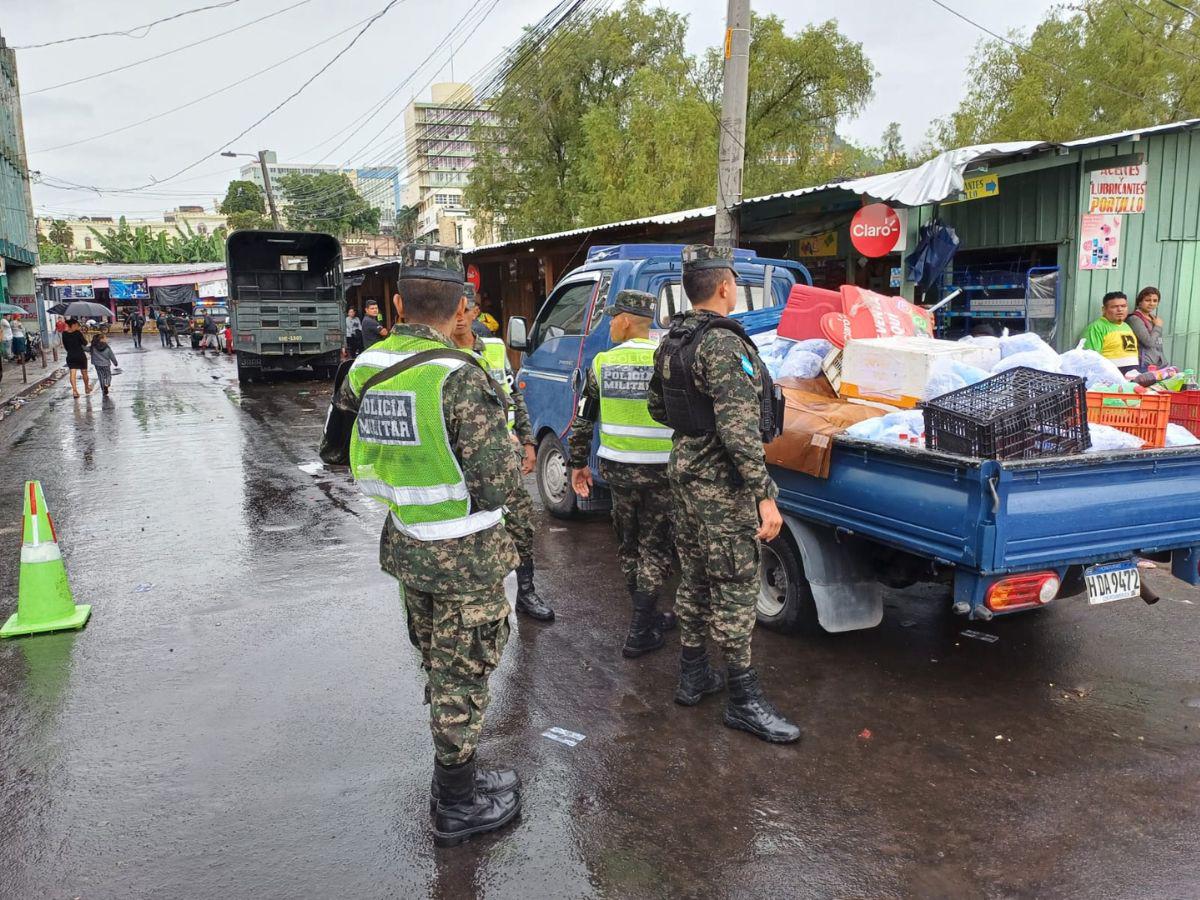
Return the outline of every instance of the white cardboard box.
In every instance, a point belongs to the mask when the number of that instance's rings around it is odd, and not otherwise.
[[[989,371],[999,359],[999,350],[924,337],[886,337],[850,340],[843,351],[841,392],[843,396],[879,401],[902,407],[912,407],[917,404],[935,364],[942,359],[956,360]]]

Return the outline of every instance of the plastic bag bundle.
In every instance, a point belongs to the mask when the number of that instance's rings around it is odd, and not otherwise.
[[[1014,355],[1034,351],[1038,351],[1051,355],[1058,356],[1055,352],[1039,335],[1029,332],[999,338],[999,343],[1002,359]]]
[[[1086,452],[1093,453],[1112,451],[1141,449],[1144,444],[1141,438],[1110,426],[1089,422],[1088,427],[1091,440],[1091,448]]]
[[[824,358],[833,348],[833,343],[823,338],[812,338],[791,343],[791,351],[796,352],[806,352],[813,353],[822,358]]]
[[[967,345],[992,349],[1000,347],[1000,339],[996,337],[987,335],[982,335],[976,336],[968,335],[958,340],[958,343]]]
[[[779,368],[779,377],[793,377],[806,379],[815,377],[821,373],[822,357],[814,353],[801,350],[793,350],[784,359]]]
[[[920,410],[903,410],[880,417],[867,419],[850,427],[844,432],[849,436],[868,441],[900,443],[900,435],[918,436],[924,432],[924,413]]]
[[[921,395],[921,399],[929,400],[950,392],[982,381],[990,375],[987,371],[958,360],[943,360],[936,361],[931,370],[930,377]]]
[[[1200,439],[1184,426],[1176,423],[1169,423],[1167,426],[1166,439],[1166,447],[1172,447],[1191,446],[1200,444]]]
[[[1036,349],[1018,353],[1003,357],[992,369],[992,374],[997,374],[1018,367],[1026,367],[1058,374],[1061,370],[1061,363],[1058,355],[1047,346],[1043,344],[1044,349]]]
[[[1118,384],[1124,381],[1123,375],[1114,363],[1092,350],[1078,348],[1062,354],[1059,358],[1062,373],[1084,377],[1087,389],[1097,389],[1104,385]]]

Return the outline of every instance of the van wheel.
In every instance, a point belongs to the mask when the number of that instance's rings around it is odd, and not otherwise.
[[[820,624],[811,590],[804,576],[802,563],[798,548],[786,528],[770,543],[760,545],[759,592],[756,607],[757,622],[768,629],[786,633],[797,633],[813,636],[825,633]]]
[[[536,469],[536,478],[539,494],[543,504],[549,513],[560,518],[570,518],[578,512],[577,497],[570,483],[570,471],[562,445],[557,435],[550,433],[543,437],[538,446]]]

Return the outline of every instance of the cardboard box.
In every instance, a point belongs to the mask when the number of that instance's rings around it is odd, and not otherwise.
[[[909,409],[916,406],[936,363],[942,360],[956,360],[989,371],[998,360],[999,350],[922,337],[888,337],[851,340],[843,350],[840,393],[843,397],[877,401]]]

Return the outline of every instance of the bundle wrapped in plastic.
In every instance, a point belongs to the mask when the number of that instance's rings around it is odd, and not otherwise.
[[[1094,350],[1077,348],[1062,354],[1059,358],[1061,373],[1075,375],[1084,378],[1088,389],[1096,389],[1104,385],[1120,383],[1123,379],[1122,373],[1115,364]]]
[[[833,349],[833,345],[831,341],[823,338],[811,338],[805,340],[790,342],[794,351],[799,352],[806,352],[813,353],[823,358]]]
[[[1169,423],[1167,427],[1165,443],[1167,447],[1172,447],[1191,446],[1200,444],[1200,438],[1198,438],[1188,429],[1184,426],[1176,423]]]
[[[1087,452],[1094,453],[1112,451],[1141,449],[1144,444],[1143,439],[1113,427],[1096,423],[1087,423],[1091,440],[1091,447]]]
[[[828,340],[820,338],[795,341],[784,338],[777,338],[760,346],[760,355],[773,378],[791,377],[804,378],[815,378],[820,372],[821,361],[833,346]]]
[[[982,381],[990,375],[987,371],[958,360],[938,360],[931,369],[930,375],[920,399],[929,400],[950,392]]]
[[[968,335],[959,339],[958,343],[992,349],[999,349],[1000,345],[1000,338],[988,335]]]
[[[779,368],[778,377],[783,378],[791,377],[807,379],[815,377],[821,373],[822,357],[807,351],[796,350],[789,353],[784,359]]]
[[[1003,358],[1022,353],[1037,351],[1052,355],[1057,355],[1053,349],[1037,334],[1029,332],[1012,335],[1007,335],[999,339],[1000,352]]]
[[[1044,349],[1037,349],[1016,353],[1005,357],[993,367],[992,374],[996,374],[1018,367],[1026,367],[1053,373],[1059,373],[1061,369],[1060,357],[1043,342]]]
[[[884,416],[864,420],[846,429],[845,434],[863,440],[887,443],[901,443],[901,435],[909,437],[921,435],[924,431],[924,415],[922,410],[901,410]]]

